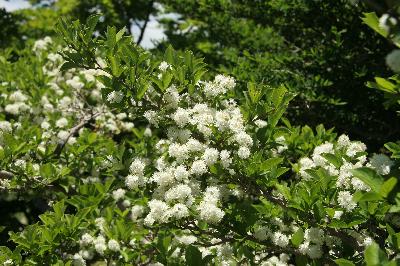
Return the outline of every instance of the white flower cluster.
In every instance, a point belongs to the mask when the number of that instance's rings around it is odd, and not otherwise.
[[[259,265],[264,266],[288,266],[289,264],[290,256],[284,253],[283,253],[278,256],[280,257],[274,256],[270,257],[264,261]]]
[[[77,141],[76,137],[71,133],[71,129],[82,121],[90,119],[90,114],[95,114],[93,117],[97,133],[107,133],[118,134],[122,132],[131,132],[135,125],[130,121],[131,117],[128,113],[115,114],[104,102],[101,97],[101,89],[105,86],[97,80],[95,76],[105,75],[104,71],[91,69],[87,70],[72,69],[66,72],[60,71],[60,67],[64,63],[60,55],[50,52],[52,41],[48,37],[36,42],[33,49],[40,52],[35,55],[46,63],[42,69],[48,81],[46,90],[39,90],[33,96],[30,91],[15,88],[15,84],[8,82],[1,83],[0,88],[2,92],[0,109],[12,116],[13,122],[0,121],[0,132],[13,132],[17,138],[19,130],[23,132],[26,127],[39,126],[41,130],[41,141],[37,148],[39,155],[44,155],[48,146],[68,140],[66,145],[72,145]],[[2,183],[3,188],[9,187],[9,179]],[[29,164],[30,157],[22,158]],[[41,181],[36,178],[32,181]],[[82,128],[78,133],[83,133]]]
[[[353,210],[357,205],[353,198],[352,191],[370,191],[370,187],[359,179],[353,176],[351,170],[363,167],[368,167],[374,169],[378,174],[385,175],[389,174],[394,163],[386,155],[380,154],[374,154],[368,161],[365,154],[366,146],[360,142],[353,142],[345,135],[341,135],[335,145],[327,142],[315,148],[311,158],[302,158],[299,162],[300,168],[299,172],[301,177],[306,180],[311,180],[312,176],[306,171],[310,169],[316,169],[320,167],[326,170],[332,176],[337,177],[336,182],[336,186],[340,191],[338,192],[337,201],[338,205],[347,211]],[[339,168],[327,160],[324,156],[324,154],[332,154],[342,159]],[[338,211],[334,216],[340,219],[342,212]]]
[[[259,240],[264,241],[270,239],[274,245],[283,248],[287,247],[289,244],[290,239],[292,232],[293,234],[294,229],[298,228],[295,226],[288,227],[280,218],[274,218],[274,219],[270,221],[270,226],[260,226],[254,231],[253,236]]]
[[[51,38],[51,37],[46,36],[48,37],[43,38],[45,39],[40,39],[36,41],[35,42],[33,46],[32,50],[36,52],[40,52],[40,51],[48,49],[48,48],[52,43],[53,42]]]
[[[147,203],[150,210],[143,222],[149,226],[156,222],[163,223],[188,217],[191,213],[195,213],[196,219],[211,223],[218,223],[224,217],[224,212],[221,207],[223,198],[221,194],[225,189],[217,183],[225,184],[221,181],[215,180],[210,171],[213,167],[220,167],[229,175],[234,175],[235,171],[233,167],[235,160],[247,159],[250,155],[253,141],[250,135],[246,133],[244,120],[240,111],[233,100],[226,100],[210,105],[213,99],[209,99],[206,87],[212,83],[219,91],[218,96],[234,88],[236,82],[230,77],[219,75],[210,83],[202,82],[202,88],[193,96],[184,93],[180,94],[175,86],[171,86],[161,97],[161,106],[156,106],[152,111],[147,111],[144,115],[150,124],[157,127],[162,123],[167,127],[167,139],[161,139],[154,148],[159,156],[154,161],[154,165],[157,170],[148,178],[144,176],[142,167],[135,167],[140,170],[134,173],[132,166],[130,170],[131,174],[126,177],[125,184],[130,189],[135,189],[146,184],[156,184],[152,199]],[[153,90],[149,90],[145,96],[151,103],[151,99],[157,93]]]
[[[115,239],[111,239],[107,240],[103,233],[98,234],[97,237],[95,237],[88,233],[84,233],[81,237],[80,242],[79,240],[80,251],[74,255],[74,263],[77,259],[79,263],[87,263],[85,261],[93,259],[96,253],[102,256],[107,252],[113,253],[118,252],[124,248],[123,243]],[[97,225],[101,232],[103,231],[103,227],[105,222],[103,218],[97,218],[102,221]],[[86,265],[82,264],[80,265]]]
[[[374,154],[370,159],[368,166],[376,170],[377,173],[381,175],[388,175],[390,172],[391,168],[394,164],[394,162],[387,156],[383,154]]]
[[[337,177],[336,182],[336,186],[340,191],[337,199],[339,206],[348,211],[350,211],[358,205],[353,201],[351,191],[355,191],[360,190],[365,191],[369,191],[371,188],[359,179],[353,176],[351,170],[359,168],[367,165],[367,158],[365,155],[366,146],[360,142],[353,142],[345,135],[341,135],[338,139],[337,144],[327,142],[315,148],[311,157],[311,158],[306,157],[299,160],[300,169],[299,172],[301,177],[306,180],[312,180],[312,176],[307,171],[311,169],[323,168],[327,171],[329,175]],[[341,158],[341,165],[339,166],[335,165],[324,157],[325,154],[330,154]],[[383,163],[387,165],[387,160]]]
[[[310,228],[305,230],[304,235],[304,241],[298,248],[301,253],[308,256],[312,259],[317,259],[322,257],[323,253],[322,248],[324,244],[331,249],[336,246],[340,244],[340,239],[332,236],[326,235],[322,229],[318,228]]]
[[[227,92],[227,91],[232,90],[236,85],[236,84],[235,80],[231,77],[230,77],[223,75],[217,75],[214,80],[215,81],[209,82],[205,82],[204,85],[203,90],[206,96],[210,98],[211,98],[228,93]]]

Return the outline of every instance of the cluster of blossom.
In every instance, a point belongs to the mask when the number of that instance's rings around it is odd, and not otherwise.
[[[288,254],[284,253],[283,253],[278,256],[272,256],[266,259],[262,259],[264,260],[258,265],[265,266],[287,266],[292,264],[289,264],[290,257]],[[267,254],[264,255],[267,256]]]
[[[275,245],[279,247],[284,248],[288,246],[292,233],[296,231],[298,227],[294,225],[289,226],[283,222],[281,218],[275,218],[270,221],[270,226],[260,226],[255,230],[253,234],[255,238],[259,240],[264,241],[270,240]]]
[[[52,43],[52,39],[51,38],[47,36],[46,38],[40,39],[36,41],[35,42],[32,49],[35,52],[39,52],[43,50],[47,50]]]
[[[353,176],[351,170],[366,166],[374,169],[380,174],[388,174],[392,165],[391,160],[386,156],[382,154],[373,156],[368,162],[366,155],[365,156],[366,147],[363,143],[350,141],[346,135],[340,135],[336,144],[327,142],[315,148],[311,157],[311,158],[306,157],[299,160],[300,169],[299,173],[302,178],[306,180],[311,180],[312,176],[307,171],[311,169],[324,168],[332,176],[337,177],[336,182],[336,187],[340,190],[338,193],[337,202],[340,207],[347,211],[353,210],[357,205],[352,198],[352,191],[369,191],[370,187],[359,179]],[[331,154],[341,158],[341,165],[338,167],[325,158],[323,154]]]
[[[389,37],[394,28],[397,27],[398,22],[397,18],[393,17],[391,14],[385,13],[379,18],[379,28],[383,30]],[[386,64],[395,72],[400,72],[400,49],[396,49],[392,51],[386,56]],[[398,38],[398,36],[397,36],[393,38]]]
[[[44,154],[49,144],[54,143],[67,142],[68,146],[75,143],[76,139],[71,132],[73,127],[83,121],[94,119],[97,132],[116,134],[123,132],[130,132],[134,126],[130,114],[125,112],[116,114],[102,101],[101,89],[105,86],[95,78],[99,75],[105,75],[104,71],[91,69],[87,70],[79,70],[75,69],[65,72],[60,71],[63,60],[60,55],[50,52],[52,42],[51,38],[47,37],[36,42],[33,49],[40,52],[36,56],[45,59],[43,71],[48,78],[47,90],[38,90],[39,94],[33,94],[28,91],[18,89],[14,83],[3,82],[0,87],[1,92],[0,111],[4,111],[10,118],[10,121],[0,121],[2,126],[1,132],[16,133],[18,129],[35,124],[41,128],[41,142],[37,148],[39,154]],[[9,188],[9,180],[2,180],[1,188]],[[29,158],[16,158],[20,160],[29,161]],[[38,169],[39,165],[34,164],[33,168]]]
[[[335,247],[339,247],[341,245],[341,241],[339,238],[325,234],[323,230],[319,228],[310,228],[305,230],[304,235],[304,240],[302,244],[298,248],[301,253],[308,256],[312,259],[317,259],[323,257],[323,245],[325,244],[328,249],[332,252],[334,252]]]
[[[132,249],[135,245],[135,240],[133,239],[128,243],[124,243],[115,239],[107,239],[104,233],[104,226],[105,222],[104,218],[96,218],[96,224],[100,232],[95,236],[91,235],[93,234],[85,233],[83,234],[79,242],[80,250],[72,256],[72,260],[74,261],[74,265],[86,265],[86,261],[94,258],[96,254],[103,256],[107,253],[118,253],[126,249]]]
[[[157,127],[162,123],[167,129],[167,139],[161,139],[155,147],[155,151],[158,156],[152,164],[144,159],[135,159],[130,168],[130,173],[125,179],[126,186],[130,189],[134,189],[147,185],[156,185],[152,198],[148,203],[149,211],[144,220],[145,224],[150,226],[156,222],[163,223],[188,217],[192,212],[196,213],[196,219],[211,223],[217,223],[224,217],[224,212],[221,208],[223,194],[227,191],[222,184],[221,180],[216,180],[210,172],[210,168],[217,166],[223,169],[228,176],[235,174],[234,165],[236,160],[247,159],[250,155],[250,149],[253,144],[251,136],[246,133],[244,121],[240,111],[233,100],[226,100],[212,104],[214,99],[210,99],[208,90],[212,83],[219,91],[219,96],[234,88],[236,82],[230,77],[218,75],[213,82],[199,82],[199,92],[191,95],[184,93],[180,94],[174,85],[168,88],[164,95],[157,95],[154,90],[149,90],[145,96],[150,102],[157,97],[162,100],[154,110],[150,110],[145,113],[145,117],[150,124]],[[144,174],[146,167],[155,167],[156,171],[148,176]],[[159,66],[161,71],[165,71],[170,67],[163,63]]]

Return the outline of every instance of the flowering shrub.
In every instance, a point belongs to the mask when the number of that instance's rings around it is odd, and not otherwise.
[[[234,78],[220,74],[209,78],[204,63],[189,52],[179,53],[168,47],[162,59],[154,57],[134,44],[130,37],[112,27],[108,28],[106,34],[93,36],[99,16],[93,16],[85,23],[60,21],[56,29],[63,39],[59,46],[50,39],[39,40],[33,46],[33,54],[21,56],[16,62],[4,61],[1,106],[5,110],[0,117],[1,146],[1,187],[5,201],[13,195],[29,202],[32,194],[41,199],[52,209],[43,206],[39,221],[31,222],[18,232],[9,230],[11,245],[0,247],[0,262],[4,265],[91,265],[97,263],[116,265],[298,265],[340,264],[396,265],[399,249],[400,196],[397,181],[399,156],[394,142],[388,146],[393,158],[380,154],[368,155],[365,145],[342,135],[336,140],[333,132],[318,126],[316,135],[309,127],[295,128],[282,117],[292,97],[284,87],[263,88],[249,82],[247,91],[238,91]],[[14,80],[16,67],[39,74]]]

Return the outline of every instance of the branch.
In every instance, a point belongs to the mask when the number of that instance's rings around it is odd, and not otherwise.
[[[136,45],[140,45],[140,44],[144,36],[144,33],[145,31],[150,18],[151,10],[152,12],[153,2],[155,1],[150,1],[148,8],[148,10],[146,18],[142,28],[141,27],[141,31],[138,39],[136,43],[138,44]]]
[[[71,137],[76,134],[82,128],[88,124],[91,120],[101,114],[99,113],[95,113],[97,114],[93,114],[89,117],[84,118],[82,121],[71,129],[68,136],[63,140],[59,142],[54,152],[55,157],[59,157],[63,149],[70,138]]]

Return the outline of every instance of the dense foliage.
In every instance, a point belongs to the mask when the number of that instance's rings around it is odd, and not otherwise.
[[[400,85],[400,56],[398,51],[399,17],[397,1],[389,1],[375,13],[373,2],[317,1],[254,1],[251,6],[247,1],[32,1],[36,8],[10,13],[5,11],[0,22],[8,26],[0,33],[5,36],[16,30],[13,39],[1,43],[0,68],[0,211],[0,265],[361,265],[397,265],[400,260],[400,144],[398,140]],[[158,43],[158,47],[148,52],[139,46],[141,36],[133,40],[128,27],[136,23],[143,35],[150,17],[163,9],[181,14],[176,20],[163,19],[168,39]]]

